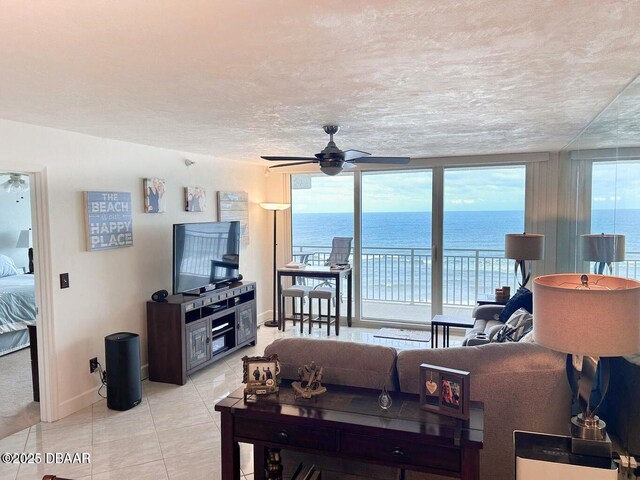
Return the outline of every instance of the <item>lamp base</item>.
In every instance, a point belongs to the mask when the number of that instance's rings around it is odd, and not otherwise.
[[[278,327],[279,325],[279,323],[277,321],[273,320],[268,320],[270,321],[266,321],[261,325],[268,327]]]
[[[603,457],[611,457],[612,453],[611,441],[606,432],[606,423],[600,419],[597,415],[585,418],[583,414],[581,413],[571,418],[572,449],[572,453],[579,454]]]

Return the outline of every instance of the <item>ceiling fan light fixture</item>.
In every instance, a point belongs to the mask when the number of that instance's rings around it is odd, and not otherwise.
[[[341,166],[321,166],[320,169],[323,173],[330,176],[334,176],[337,175],[343,171],[343,167]]]
[[[15,174],[11,173],[9,179],[5,182],[0,185],[0,187],[3,187],[7,193],[15,192],[18,193],[23,193],[28,190],[28,186],[25,180],[23,179],[21,174]]]

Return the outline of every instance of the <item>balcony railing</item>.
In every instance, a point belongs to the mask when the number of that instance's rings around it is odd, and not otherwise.
[[[431,304],[431,277],[432,253],[430,248],[405,248],[363,247],[361,265],[362,301],[380,301],[416,304]],[[480,295],[494,293],[495,288],[508,285],[515,291],[517,284],[514,269],[514,261],[504,258],[504,250],[480,249],[445,249],[443,257],[443,304],[448,305],[473,306]],[[294,259],[312,265],[325,265],[330,252],[330,246],[302,245],[293,247]],[[640,252],[627,252],[627,261],[615,263],[613,274],[636,279],[640,277]]]

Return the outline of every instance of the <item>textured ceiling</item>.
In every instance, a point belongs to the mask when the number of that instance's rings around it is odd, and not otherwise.
[[[557,150],[567,145],[640,71],[640,1],[573,0],[386,1],[342,0],[308,1],[128,0],[119,2],[91,0],[20,1],[4,0],[0,17],[0,118],[8,119],[230,159],[257,161],[260,154],[311,154],[319,151],[328,141],[320,125],[335,121],[343,127],[336,141],[341,148],[362,148],[378,155],[431,156]]]

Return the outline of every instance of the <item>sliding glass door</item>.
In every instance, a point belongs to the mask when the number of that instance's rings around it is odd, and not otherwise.
[[[359,280],[355,300],[359,305],[359,319],[401,323],[427,323],[435,314],[470,315],[479,297],[505,285],[515,288],[513,261],[504,258],[504,237],[506,233],[523,233],[525,221],[525,166],[499,166],[495,167],[453,168],[436,167],[432,169],[368,171],[331,177],[320,174],[291,175],[292,253],[294,260],[309,264],[325,265],[333,237],[353,237],[353,253],[349,260],[355,269],[355,279]]]
[[[427,170],[384,172],[363,172],[361,186],[362,209],[361,222],[361,310],[363,318],[381,320],[417,322],[425,322],[431,319],[430,301],[431,297],[431,247],[432,243],[431,224],[432,172]]]
[[[506,233],[524,233],[525,215],[525,166],[502,166],[494,167],[454,168],[444,170],[444,223],[442,269],[443,273],[442,296],[444,313],[469,316],[479,297],[494,292],[496,288],[509,285],[514,292],[515,283],[512,260],[504,259],[504,239]]]

